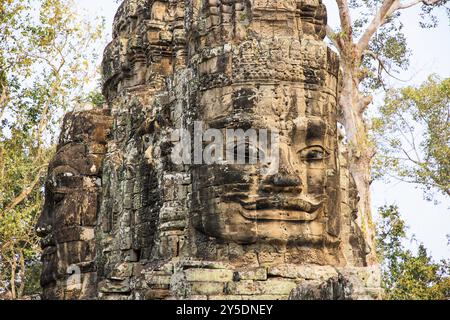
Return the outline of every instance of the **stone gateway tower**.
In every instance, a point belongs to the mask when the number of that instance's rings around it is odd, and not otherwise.
[[[378,299],[381,291],[378,266],[367,265],[366,257],[370,250],[356,221],[358,196],[354,182],[348,171],[345,139],[338,129],[337,99],[339,80],[338,56],[325,45],[326,9],[320,0],[127,0],[120,6],[114,21],[113,41],[106,48],[103,61],[104,93],[108,104],[102,109],[79,110],[66,115],[56,156],[50,164],[46,188],[46,202],[37,229],[44,242],[42,285],[45,299]],[[268,153],[250,135],[218,143],[218,138],[237,131],[269,136],[272,152]],[[216,161],[208,161],[204,155],[212,156]]]

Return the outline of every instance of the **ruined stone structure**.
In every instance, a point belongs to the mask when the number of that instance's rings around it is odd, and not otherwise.
[[[358,197],[353,180],[348,171],[344,139],[337,130],[339,70],[338,57],[325,44],[326,9],[320,0],[126,0],[118,10],[114,23],[113,40],[105,50],[103,65],[105,108],[74,112],[66,116],[57,153],[49,168],[45,207],[37,229],[44,238],[43,275],[44,298],[57,299],[375,299],[380,296],[379,267],[367,265],[366,256],[370,251],[356,222]],[[173,134],[175,129],[184,128],[193,133],[196,120],[222,133],[229,129],[266,129],[279,132],[278,172],[265,170],[269,164],[176,164],[172,157],[177,142]],[[256,147],[247,142],[245,148]]]

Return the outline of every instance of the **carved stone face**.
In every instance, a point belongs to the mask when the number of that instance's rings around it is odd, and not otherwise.
[[[96,221],[97,199],[97,179],[94,175],[98,172],[99,165],[95,158],[86,154],[86,146],[81,143],[70,143],[60,149],[50,164],[48,177],[46,183],[46,194],[44,207],[37,226],[38,233],[42,238],[44,270],[41,283],[45,285],[66,274],[66,270],[69,265],[79,263],[86,260],[93,253],[89,249],[89,243],[83,240],[91,240]]]
[[[272,158],[270,163],[263,163],[239,165],[202,165],[194,168],[194,222],[197,228],[206,234],[216,238],[240,243],[269,242],[323,243],[326,233],[336,237],[339,231],[332,228],[339,215],[338,182],[337,151],[337,140],[333,98],[326,95],[319,95],[298,86],[287,86],[262,85],[256,88],[213,89],[204,94],[200,109],[200,118],[210,127],[223,130],[228,129],[267,129],[273,132],[275,128],[279,133],[279,143],[278,160]],[[208,98],[229,94],[232,98],[228,105],[225,99]],[[270,166],[279,168],[277,172],[267,170]],[[248,141],[249,148],[259,148]]]
[[[41,283],[44,288],[44,294],[49,298],[61,297],[63,293],[58,291],[58,281],[65,281],[73,267],[79,268],[81,273],[91,273],[85,276],[84,281],[95,281],[93,274],[93,263],[95,256],[94,228],[97,221],[97,210],[101,184],[100,180],[101,164],[104,154],[104,142],[109,131],[109,118],[93,111],[89,113],[70,114],[66,116],[62,130],[61,140],[56,154],[50,163],[45,188],[45,203],[36,228],[38,235],[42,237],[43,259],[43,270],[41,278]],[[82,292],[82,297],[90,296],[91,292]]]

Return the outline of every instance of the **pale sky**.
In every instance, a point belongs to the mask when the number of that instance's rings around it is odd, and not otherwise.
[[[438,197],[441,203],[437,204],[424,200],[422,191],[411,185],[396,182],[388,184],[382,181],[376,181],[372,187],[373,210],[385,204],[397,204],[404,219],[410,227],[409,234],[414,234],[419,241],[423,242],[433,255],[435,259],[450,258],[450,250],[447,244],[446,234],[450,234],[450,200],[443,197]],[[437,29],[424,30],[419,27],[418,20],[419,8],[413,8],[403,12],[402,20],[405,26],[404,31],[406,35],[408,44],[413,53],[410,70],[406,71],[398,76],[402,79],[411,79],[409,83],[391,82],[397,86],[413,85],[422,83],[430,74],[435,73],[443,77],[450,77],[450,30],[449,21],[443,9],[439,15],[441,23]],[[111,32],[112,22],[118,5],[115,0],[76,0],[77,4],[91,15],[95,16],[99,15],[105,17],[109,35]],[[329,25],[338,26],[338,13],[336,4],[334,0],[323,0],[328,9]],[[100,56],[104,48],[99,48]]]

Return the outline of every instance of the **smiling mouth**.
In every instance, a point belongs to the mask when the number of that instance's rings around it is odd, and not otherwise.
[[[319,209],[322,207],[322,202],[314,203],[303,199],[282,197],[283,198],[260,198],[253,200],[246,200],[240,199],[239,202],[243,209],[239,212],[246,218],[252,220],[265,220],[288,221],[311,221],[316,219],[319,213]]]

